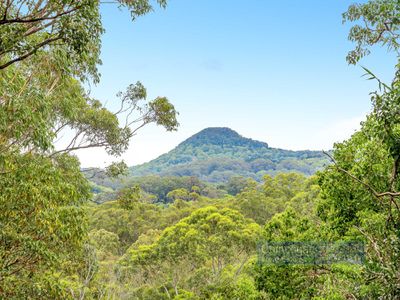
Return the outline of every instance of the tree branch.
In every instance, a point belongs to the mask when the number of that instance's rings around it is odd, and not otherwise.
[[[379,193],[376,192],[375,189],[368,184],[364,182],[346,170],[342,168],[339,166],[338,165],[336,161],[328,152],[324,151],[323,152],[324,154],[330,158],[330,159],[334,164],[337,169],[343,173],[344,173],[350,177],[354,180],[362,185],[368,189],[374,196],[378,197]]]
[[[53,42],[61,39],[61,36],[56,36],[58,37],[51,38],[44,41],[35,46],[34,49],[27,53],[14,59],[13,59],[2,65],[0,65],[0,69],[4,69],[9,66],[19,61],[21,61],[29,57],[42,47]]]
[[[49,20],[53,20],[65,15],[69,14],[81,8],[81,6],[77,6],[75,7],[70,9],[66,11],[64,11],[53,16],[44,17],[40,17],[28,19],[20,18],[8,19],[4,19],[0,20],[0,26],[3,25],[15,23],[32,23]]]
[[[323,151],[324,154],[330,158],[330,159],[334,164],[337,169],[343,173],[344,173],[360,184],[367,188],[375,197],[380,199],[381,198],[387,196],[398,197],[400,196],[400,192],[393,192],[391,191],[379,193],[370,185],[358,178],[354,175],[339,166],[338,165],[336,161],[330,154],[325,151]]]

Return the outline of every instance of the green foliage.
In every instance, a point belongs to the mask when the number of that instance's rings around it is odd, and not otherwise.
[[[56,157],[52,160],[38,155],[27,154],[14,157],[13,162],[9,167],[12,171],[1,175],[0,198],[1,211],[0,216],[0,254],[2,258],[0,262],[0,278],[1,282],[0,297],[11,298],[39,297],[45,293],[48,298],[61,297],[62,289],[62,271],[57,269],[64,261],[77,257],[84,242],[86,233],[87,223],[84,210],[79,206],[90,197],[88,184],[80,172],[78,162],[75,158],[64,155]],[[50,280],[54,286],[54,295],[49,291],[45,292]]]
[[[244,231],[259,227],[255,224],[263,225],[278,213],[285,211],[284,217],[274,217],[268,228],[275,228],[276,240],[285,226],[291,225],[286,232],[299,232],[306,228],[311,228],[307,236],[312,238],[316,218],[313,214],[315,201],[318,199],[319,189],[316,185],[316,179],[290,173],[266,178],[263,185],[251,180],[246,180],[247,186],[235,197],[230,196],[220,199],[210,199],[199,195],[194,202],[190,195],[201,193],[204,187],[192,184],[197,181],[188,181],[191,190],[180,188],[170,191],[169,196],[175,200],[167,205],[143,203],[139,201],[129,210],[123,209],[118,202],[113,201],[90,207],[91,234],[97,234],[92,238],[94,244],[98,245],[98,238],[104,245],[97,246],[100,263],[99,277],[105,285],[106,294],[111,297],[149,299],[167,299],[175,297],[195,299],[257,299],[267,294],[256,281],[263,276],[253,268],[257,237],[253,235],[251,241],[236,239],[244,235]],[[119,241],[118,255],[105,251],[104,246],[113,244],[112,240]],[[166,178],[152,177],[150,183],[156,186],[167,183]],[[296,274],[308,278],[301,268]],[[302,218],[296,213],[292,207],[299,208]],[[319,284],[323,283],[323,277],[319,277]],[[275,271],[277,278],[281,271]],[[105,237],[98,237],[97,232]],[[239,224],[238,230],[234,228]],[[236,232],[242,227],[242,231]],[[299,281],[293,280],[293,284]]]
[[[178,114],[173,105],[169,102],[167,98],[163,97],[157,97],[157,98],[149,102],[148,107],[149,112],[152,112],[147,115],[145,119],[146,123],[153,123],[160,125],[164,127],[169,131],[176,130],[179,124],[176,118]]]
[[[40,1],[36,0],[20,1],[11,0],[0,2],[0,13],[2,17],[0,24],[0,69],[4,69],[19,62],[32,57],[41,51],[55,51],[57,61],[57,65],[61,66],[66,73],[84,79],[90,76],[97,82],[100,78],[96,67],[101,62],[99,58],[101,45],[100,38],[104,30],[101,23],[100,10],[100,1],[96,0],[48,1],[50,0]],[[121,0],[115,2],[131,11],[132,19],[150,12],[153,8],[149,0]],[[166,6],[166,0],[157,0],[158,4],[162,7]]]
[[[93,170],[95,171],[85,172],[87,178],[96,183],[98,187],[104,189],[111,188],[118,191],[125,188],[137,185],[146,193],[156,196],[155,202],[167,203],[174,200],[174,199],[168,197],[168,193],[169,193],[175,190],[184,190],[188,192],[212,198],[216,198],[221,197],[226,194],[223,186],[215,187],[217,186],[201,181],[195,177],[189,177],[185,176],[181,177],[173,176],[153,176],[116,178],[111,178],[99,170]],[[96,202],[105,202],[101,200],[114,200],[116,192],[109,190],[105,194],[101,194],[96,197]],[[190,197],[183,197],[190,200]],[[192,196],[197,197],[196,195],[192,194]]]
[[[228,182],[224,185],[222,186],[228,193],[229,194],[234,196],[238,194],[242,191],[250,184],[248,179],[238,176],[234,176],[236,177],[231,177]]]
[[[364,56],[370,54],[370,48],[376,44],[380,44],[386,46],[390,50],[398,52],[399,48],[398,40],[400,25],[400,6],[397,0],[371,0],[361,4],[357,3],[351,5],[343,15],[343,22],[358,22],[350,30],[348,37],[350,41],[357,43],[355,49],[349,52],[346,59],[348,63],[355,64]]]
[[[287,206],[295,207],[298,211],[302,211],[309,214],[313,211],[315,201],[318,197],[319,191],[313,184],[314,178],[307,179],[305,176],[294,173],[282,173],[274,177],[268,176],[264,176],[264,181],[260,186],[254,181],[247,181],[247,186],[242,192],[238,194],[232,202],[233,207],[237,208],[247,217],[251,218],[259,224],[263,225],[276,214],[284,211]]]
[[[380,211],[380,202],[361,184],[357,182],[346,174],[337,170],[335,166],[333,166],[320,173],[320,182],[322,190],[322,196],[325,200],[320,203],[319,213],[323,220],[328,221],[337,234],[342,235],[350,228],[358,223],[357,211],[369,210]],[[370,138],[371,130],[369,124],[374,121],[372,119],[365,123],[362,130],[354,134],[351,139],[341,144],[335,144],[334,157],[339,167],[343,168],[352,174],[376,186],[376,190],[386,190],[388,187],[388,183],[381,179],[391,173],[391,165],[388,159],[388,153],[383,146],[382,142],[376,139]]]
[[[387,214],[385,212],[379,213],[371,211],[365,211],[357,213],[360,220],[360,224],[352,229],[347,235],[367,240],[366,251],[365,271],[363,275],[363,279],[360,292],[361,297],[394,299],[398,296],[400,291],[398,283],[398,279],[400,274],[400,240],[398,227],[388,226]]]
[[[267,265],[257,264],[255,267],[255,279],[258,289],[266,294],[268,299],[343,299],[354,298],[358,289],[362,268],[352,265],[341,264],[329,265],[302,265],[298,264],[280,265]],[[263,235],[265,241],[315,241],[327,239],[326,230],[319,220],[312,219],[310,215],[301,215],[289,206],[284,212],[274,216],[265,226]]]
[[[279,149],[269,148],[267,144],[242,137],[231,129],[225,128],[207,128],[186,140],[171,151],[148,163],[130,168],[134,176],[152,175],[157,174],[163,176],[194,176],[204,181],[219,183],[228,182],[231,178],[240,176],[247,178],[251,178],[261,181],[265,174],[275,175],[281,172],[295,172],[307,175],[311,175],[328,164],[328,159],[319,151],[291,151]]]
[[[274,177],[268,175],[264,176],[263,191],[267,197],[278,198],[282,198],[287,201],[294,197],[298,193],[304,189],[306,181],[306,177],[302,176],[301,174],[293,173],[289,173],[285,174],[281,173]]]
[[[3,18],[0,24],[0,38],[2,42],[0,52],[0,68],[3,69],[20,61],[31,57],[39,51],[45,51],[49,48],[56,49],[58,64],[62,65],[66,72],[83,78],[88,75],[98,80],[96,65],[100,62],[99,56],[100,50],[100,37],[104,30],[101,24],[99,10],[99,1],[38,1],[33,0],[24,2],[16,1],[5,1],[0,6],[0,12]]]
[[[366,264],[359,282],[358,297],[368,299],[396,299],[399,294],[399,245],[400,237],[399,230],[400,220],[399,197],[399,167],[400,159],[399,124],[400,120],[398,116],[399,103],[398,64],[397,71],[392,84],[386,84],[379,80],[372,72],[364,68],[369,79],[377,80],[379,91],[371,93],[373,110],[362,125],[362,129],[354,134],[349,140],[336,145],[333,154],[335,164],[319,174],[322,196],[318,209],[318,214],[326,223],[330,237],[336,239],[360,239],[366,241]],[[351,28],[349,39],[356,42],[356,49],[348,54],[349,63],[357,63],[360,58],[369,53],[371,45],[380,44],[398,53],[399,9],[398,1],[381,0],[352,5],[344,15],[344,20],[364,22]]]
[[[372,114],[363,125],[362,130],[353,135],[351,139],[335,146],[334,156],[338,165],[328,169],[320,174],[322,197],[318,210],[322,219],[326,221],[329,228],[330,235],[335,238],[354,238],[366,240],[367,246],[367,262],[360,293],[363,297],[374,298],[384,297],[393,298],[399,291],[396,277],[398,273],[399,233],[398,228],[400,213],[397,207],[398,199],[390,194],[397,192],[399,183],[396,162],[398,155],[395,145],[396,141],[388,137],[382,127],[376,115]],[[389,191],[388,196],[379,196],[380,192]]]
[[[351,139],[343,143],[335,145],[334,157],[336,164],[320,174],[320,180],[323,199],[319,207],[319,215],[329,224],[331,236],[342,237],[354,236],[367,242],[367,253],[368,259],[364,276],[365,281],[360,292],[363,297],[378,298],[392,298],[399,293],[398,284],[398,267],[400,210],[398,201],[399,179],[400,145],[398,135],[399,119],[396,111],[399,107],[399,97],[398,82],[396,78],[390,86],[378,81],[380,91],[372,93],[372,102],[374,109],[363,124],[362,129],[353,135]],[[375,78],[373,74],[369,71],[371,78]]]
[[[152,204],[138,203],[129,210],[122,208],[118,202],[110,202],[98,207],[93,207],[90,212],[91,216],[91,228],[98,230],[103,229],[109,232],[111,232],[117,235],[121,244],[119,251],[123,251],[133,243],[143,233],[150,229],[159,217],[159,212],[160,208]]]
[[[99,297],[101,292],[96,281],[97,263],[97,252],[88,242],[88,224],[84,204],[91,198],[90,185],[80,171],[79,161],[70,153],[83,148],[102,147],[111,155],[118,156],[127,148],[130,138],[142,127],[150,123],[154,123],[174,131],[178,125],[175,108],[165,97],[159,97],[146,103],[146,91],[140,83],[132,84],[129,89],[142,92],[127,94],[121,101],[121,109],[115,113],[108,110],[96,99],[91,98],[83,86],[83,81],[91,79],[97,82],[99,78],[97,67],[99,62],[100,36],[103,32],[99,11],[99,1],[11,1],[0,3],[0,111],[0,219],[0,299],[78,299]],[[149,1],[136,1],[120,1],[121,5],[131,10],[133,18],[152,10]],[[126,166],[122,163],[115,163],[107,169],[107,174],[114,176],[123,173]],[[54,142],[67,132],[71,139]],[[119,119],[123,115],[127,124],[120,124]],[[105,241],[111,237],[102,232]],[[159,0],[159,4],[165,7],[165,1]],[[92,239],[99,240],[99,236],[95,234]],[[136,113],[133,120],[128,117]]]
[[[188,190],[184,189],[177,189],[168,193],[167,196],[170,199],[175,201],[178,200],[191,201],[196,200],[201,196],[196,192],[189,192]],[[197,188],[199,187],[195,186],[193,186]]]
[[[127,175],[128,169],[127,165],[123,162],[114,162],[106,168],[106,170],[105,174],[110,177],[113,178],[117,177],[121,175]]]
[[[98,251],[100,251],[105,255],[109,254],[113,255],[117,255],[119,250],[120,246],[118,235],[116,235],[116,234],[103,229],[98,229],[100,230],[92,230],[89,234],[90,240]]]
[[[135,186],[121,190],[118,194],[118,200],[122,208],[129,210],[130,210],[134,209],[136,205],[140,202],[151,202],[152,197],[145,195],[138,185],[135,185]]]
[[[233,224],[247,220],[256,228],[255,222],[265,227],[261,235],[263,239],[275,241],[290,241],[329,240],[331,235],[330,228],[316,215],[315,204],[321,202],[317,178],[288,173],[278,175],[274,177],[266,176],[262,184],[246,179],[246,186],[237,196],[227,196],[222,199],[208,199],[201,195],[196,201],[192,201],[189,190],[181,188],[173,191],[170,196],[177,199],[168,205],[138,203],[133,210],[123,210],[115,201],[92,207],[91,226],[94,233],[102,228],[108,232],[113,232],[121,242],[119,247],[118,256],[102,256],[100,273],[108,295],[121,298],[158,299],[180,298],[199,299],[271,299],[277,298],[290,299],[296,298],[337,299],[352,297],[361,291],[360,287],[362,270],[358,267],[349,265],[313,266],[257,266],[255,260],[257,238],[251,238],[252,242],[236,240],[234,226],[231,230],[225,220],[234,219]],[[242,216],[228,219],[225,212],[236,212],[234,216]],[[193,185],[192,190],[202,191],[200,187]],[[111,266],[117,266],[117,271],[110,271]],[[211,226],[214,222],[214,214],[216,227]],[[100,257],[103,250],[99,247]],[[360,238],[358,234],[353,238]]]
[[[224,145],[235,146],[248,147],[256,149],[263,148],[268,148],[268,144],[263,142],[256,141],[251,139],[245,138],[241,136],[236,132],[229,128],[220,128],[216,127],[214,128],[210,127],[212,128],[207,128],[194,135],[182,143],[182,145],[190,145],[194,147],[202,146],[207,145]]]
[[[153,285],[164,287],[166,291],[171,287],[175,295],[180,295],[180,290],[183,286],[187,290],[195,291],[187,281],[191,274],[204,267],[209,267],[210,273],[206,276],[216,284],[215,280],[220,280],[223,272],[229,264],[239,263],[243,265],[247,260],[250,253],[254,251],[259,229],[258,225],[242,216],[239,212],[225,208],[221,209],[210,206],[195,211],[189,216],[183,219],[173,226],[166,228],[152,245],[144,245],[130,249],[121,260],[121,266],[124,273],[124,280],[140,280],[144,274]]]
[[[267,220],[268,220],[275,214],[282,211],[284,209],[285,203],[282,199],[277,199],[266,196],[264,192],[259,188],[254,181],[253,184],[246,188],[239,194],[235,198],[232,202],[233,207],[238,209],[247,217],[252,219],[260,225],[264,225]]]
[[[103,32],[98,1],[3,1],[0,6],[0,208],[0,299],[357,299],[397,299],[400,292],[400,191],[400,90],[398,71],[392,84],[385,84],[364,67],[369,79],[377,80],[379,90],[371,94],[373,110],[358,132],[345,142],[336,144],[330,155],[333,163],[313,177],[305,178],[328,164],[321,152],[273,149],[264,143],[244,138],[228,128],[207,128],[182,143],[172,151],[147,164],[137,167],[132,171],[134,175],[155,174],[159,176],[120,178],[128,171],[125,163],[117,162],[103,170],[80,170],[79,162],[71,153],[82,148],[103,147],[111,155],[118,156],[126,150],[130,139],[143,126],[153,122],[169,131],[178,128],[177,112],[167,98],[161,96],[147,102],[146,88],[139,81],[118,94],[122,104],[117,112],[111,112],[87,93],[83,86],[84,80],[98,81],[100,37]],[[261,239],[267,241],[331,241],[354,240],[365,242],[366,259],[364,265],[337,264],[327,265],[264,265],[256,263],[256,243]],[[347,58],[354,65],[377,43],[399,53],[399,2],[392,0],[372,0],[365,3],[352,5],[343,16],[344,21],[357,22],[350,30],[349,39],[357,43]],[[119,0],[119,5],[130,10],[132,19],[152,11],[152,3],[147,0]],[[54,141],[67,130],[74,136],[60,148]],[[92,196],[90,191],[99,194],[95,201],[114,200],[99,205],[86,202]],[[165,8],[166,0],[157,0],[157,4]],[[218,182],[219,186],[204,182]]]

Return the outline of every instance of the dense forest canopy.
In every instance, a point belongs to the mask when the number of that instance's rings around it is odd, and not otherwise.
[[[147,91],[139,81],[119,94],[120,109],[112,112],[86,90],[85,83],[100,80],[98,69],[102,28],[99,1],[6,0],[0,4],[0,299],[400,299],[400,106],[399,63],[396,64],[393,82],[383,82],[365,67],[368,78],[376,82],[377,90],[371,93],[372,109],[357,132],[344,142],[335,144],[332,153],[294,152],[270,148],[267,144],[244,138],[228,128],[212,128],[197,134],[154,162],[152,168],[159,168],[155,175],[120,179],[129,172],[124,162],[117,162],[103,170],[82,170],[74,152],[80,149],[103,147],[110,155],[118,157],[126,150],[130,140],[141,127],[153,123],[172,131],[178,128],[177,111],[165,96],[147,100]],[[398,55],[399,47],[400,5],[397,0],[371,0],[350,6],[343,16],[343,22],[353,22],[348,37],[356,46],[347,56],[348,63],[356,64],[376,46],[382,46]],[[349,261],[303,264],[267,264],[257,259],[257,244],[278,242],[321,242],[336,245],[348,241],[364,245],[362,264]],[[180,163],[196,160],[202,164],[212,158],[214,171],[222,165],[227,167],[238,164],[228,176],[220,175],[212,179],[199,173],[179,173]],[[133,20],[151,11],[152,3],[165,7],[166,1],[122,0],[114,3],[130,11]],[[306,171],[293,167],[275,168],[290,157],[297,163],[305,161],[314,166]],[[65,130],[73,134],[63,147],[56,146],[56,142]],[[161,174],[173,164],[178,173]],[[323,155],[331,163],[320,168]],[[271,163],[278,172],[268,174]],[[150,164],[137,168],[142,172]]]

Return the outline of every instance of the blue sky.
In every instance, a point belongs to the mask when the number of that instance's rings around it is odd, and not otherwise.
[[[132,140],[130,149],[121,157],[130,165],[148,161],[169,150],[188,137],[206,127],[224,126],[232,128],[247,137],[267,142],[273,147],[292,149],[330,149],[334,142],[348,138],[370,109],[369,93],[376,88],[375,83],[362,78],[363,72],[360,66],[348,66],[345,60],[346,53],[353,45],[346,40],[350,24],[342,25],[341,15],[353,1],[320,0],[288,1],[255,0],[239,1],[216,0],[170,0],[166,10],[159,9],[131,23],[129,13],[111,4],[102,5],[103,21],[106,32],[103,38],[102,56],[103,64],[100,68],[102,75],[101,83],[91,88],[92,94],[113,109],[118,106],[117,92],[139,80],[147,87],[149,99],[159,96],[167,96],[179,112],[180,129],[176,132],[168,133],[161,127],[151,126],[146,127]],[[362,60],[361,65],[366,66],[383,79],[389,81],[393,75],[394,56],[377,47],[371,56]],[[102,150],[91,150],[79,153],[83,166],[103,166],[105,162],[116,160],[107,157]]]

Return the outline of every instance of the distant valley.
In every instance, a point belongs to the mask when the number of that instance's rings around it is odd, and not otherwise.
[[[225,182],[234,176],[248,177],[260,181],[265,174],[274,175],[281,172],[297,172],[309,176],[326,166],[329,162],[326,156],[320,151],[295,151],[273,148],[269,147],[267,143],[245,138],[232,129],[223,127],[207,128],[192,136],[180,144],[174,149],[147,163],[129,168],[132,176],[158,175],[163,176],[194,176],[204,181],[211,182]]]
[[[157,196],[158,201],[168,201],[166,196],[168,192],[178,188],[184,188],[189,190],[194,186],[199,186],[202,195],[213,198],[218,197],[226,193],[235,194],[245,187],[247,178],[262,182],[265,175],[275,176],[280,173],[297,173],[309,176],[322,169],[329,164],[328,158],[320,151],[295,151],[273,148],[269,147],[267,143],[246,138],[229,128],[221,127],[207,128],[188,138],[172,150],[147,163],[129,168],[129,172],[127,176],[116,178],[110,178],[98,169],[85,173],[93,185],[93,192],[98,195],[97,199],[101,202],[115,198],[115,192],[123,188],[137,184],[146,192]]]

